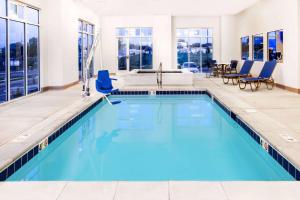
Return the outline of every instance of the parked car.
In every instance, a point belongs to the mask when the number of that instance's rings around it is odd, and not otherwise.
[[[183,69],[187,69],[191,72],[194,73],[198,73],[200,72],[200,68],[196,63],[192,62],[186,62],[180,67]]]

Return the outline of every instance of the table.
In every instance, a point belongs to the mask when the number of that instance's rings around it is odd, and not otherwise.
[[[226,69],[230,66],[230,63],[220,63],[216,64],[217,69],[216,72],[217,73],[216,76],[219,77],[219,75],[223,75],[222,76],[226,73]]]

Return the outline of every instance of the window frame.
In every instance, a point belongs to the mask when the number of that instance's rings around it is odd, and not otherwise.
[[[85,66],[84,57],[84,43],[83,36],[86,35],[87,37],[87,41],[88,55],[90,51],[89,46],[89,39],[91,35],[92,37],[93,42],[95,39],[95,24],[92,23],[83,19],[79,18],[78,21],[78,37],[80,33],[81,35],[81,50],[82,66],[81,66],[82,68],[80,72],[80,66],[78,61],[78,77],[80,81],[83,79],[83,70]],[[90,77],[94,76],[94,58],[91,63],[92,65],[90,73],[93,73],[89,75],[92,76]],[[89,26],[93,27],[92,28],[92,33],[89,32]],[[79,58],[79,50],[78,52],[78,60]],[[78,47],[79,45],[78,40],[77,38]],[[82,26],[79,26],[80,25]]]
[[[212,53],[212,58],[214,58],[214,28],[212,27],[186,27],[184,28],[176,28],[176,56],[177,68],[180,68],[180,66],[178,62],[178,41],[179,39],[183,39],[187,42],[188,56],[188,61],[186,62],[191,62],[190,41],[192,39],[198,39],[201,41],[203,40],[201,39],[206,39],[208,44],[208,42],[211,38],[212,44],[212,50],[211,55]],[[187,34],[186,35],[178,36],[177,32],[180,30],[186,30],[187,32]],[[192,30],[193,31],[199,31],[199,35],[191,35]],[[206,36],[201,35],[201,31],[203,30],[206,30],[207,34]],[[201,65],[198,67],[202,68],[203,60],[202,56],[200,56],[200,61]],[[201,51],[200,54],[202,55]],[[211,32],[211,36],[210,34]],[[201,45],[201,42],[200,43]]]
[[[241,60],[249,60],[250,58],[250,36],[244,36],[240,38],[241,50]],[[248,40],[248,55],[246,59],[243,57],[243,43],[244,45],[243,40],[246,39]]]
[[[275,33],[276,46],[277,48],[277,39],[276,37],[278,32],[282,32],[284,35],[284,30],[282,29],[278,29],[276,30],[267,32],[267,60],[270,61],[272,60],[270,60],[269,49],[269,43],[270,45],[269,38],[269,34],[273,32]],[[284,36],[283,34],[282,49],[282,59],[280,60],[276,59],[276,62],[279,63],[283,63],[284,61]]]
[[[27,95],[35,94],[41,92],[41,73],[40,52],[40,39],[41,41],[40,34],[40,13],[41,9],[37,7],[21,2],[13,0],[7,0],[6,3],[6,16],[0,16],[0,18],[5,20],[7,25],[7,27],[6,34],[7,32],[6,40],[6,44],[7,46],[5,54],[6,54],[6,58],[5,59],[7,63],[6,64],[7,69],[6,72],[6,77],[7,87],[6,85],[7,93],[7,98],[5,102],[0,103],[1,104],[6,103],[11,101],[11,77],[10,79],[11,73],[10,52],[10,25],[11,21],[19,22],[24,24],[24,50],[23,54],[24,70],[24,83],[25,81],[24,88],[25,92],[24,96],[29,96]],[[39,73],[38,91],[30,94],[28,92],[28,76],[27,69],[28,65],[27,50],[27,26],[29,25],[34,25],[38,27],[38,44],[37,48],[38,58],[38,75]],[[22,6],[24,7],[24,19],[20,19],[16,17],[12,16],[10,16],[10,13],[9,9],[10,3]],[[27,8],[34,9],[38,11],[38,24],[32,23],[26,20],[26,10]],[[16,98],[12,100],[19,99],[17,98]]]
[[[139,40],[140,50],[139,48],[140,54],[139,63],[139,69],[144,69],[143,66],[144,66],[142,61],[143,57],[142,48],[143,39],[149,39],[151,42],[152,53],[151,64],[151,69],[153,69],[153,60],[154,62],[153,55],[153,45],[154,47],[153,40],[153,27],[147,27],[149,26],[145,27],[117,27],[115,31],[116,38],[117,40],[117,44],[119,41],[119,39],[125,39],[126,43],[127,43],[126,46],[126,69],[122,70],[119,69],[119,59],[118,54],[117,52],[118,64],[118,71],[131,71],[130,64],[130,43],[130,39],[134,39],[138,38]],[[145,29],[150,29],[151,31],[151,35],[147,35],[145,36],[141,33],[143,32],[142,30]],[[135,30],[139,30],[139,34],[137,35],[131,35],[131,30]],[[123,35],[118,35],[118,34],[122,28],[123,29],[125,34]],[[117,50],[119,51],[118,47]],[[127,58],[128,56],[128,60]]]
[[[263,62],[265,58],[263,57],[265,57],[264,54],[265,43],[264,39],[265,41],[264,35],[265,34],[262,33],[258,34],[252,35],[252,55],[253,61],[262,62]],[[263,55],[262,59],[255,58],[255,37],[262,37],[262,46],[263,44],[262,53],[262,57]]]

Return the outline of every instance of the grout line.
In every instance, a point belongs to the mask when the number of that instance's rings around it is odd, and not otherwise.
[[[119,181],[116,182],[115,192],[113,198],[113,200],[116,200],[117,190],[118,192],[119,186]]]
[[[224,192],[226,199],[229,200],[230,199],[223,184],[223,182],[220,182],[221,187]]]
[[[65,190],[65,189],[69,183],[67,181],[59,194],[56,199],[57,200],[59,200]]]
[[[170,185],[170,181],[168,181],[168,200],[171,200],[171,196]]]

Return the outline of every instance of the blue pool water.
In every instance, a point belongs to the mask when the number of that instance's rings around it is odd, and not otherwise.
[[[33,181],[108,181],[116,180],[139,181],[183,180],[222,181],[247,181],[251,180],[260,181],[271,181],[293,180],[291,176],[278,164],[241,128],[222,110],[205,95],[196,96],[122,96],[116,98],[123,100],[122,104],[111,106],[104,101],[96,107],[44,150],[9,178],[9,182],[22,180]]]

